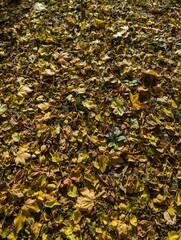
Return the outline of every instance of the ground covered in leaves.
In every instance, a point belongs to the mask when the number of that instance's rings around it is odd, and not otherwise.
[[[30,239],[55,240],[68,239],[73,240],[158,239],[181,240],[181,195],[179,191],[181,186],[180,149],[181,141],[180,114],[181,98],[179,98],[181,89],[181,14],[179,1],[133,1],[81,0],[19,1],[0,1],[0,8],[0,157],[0,238],[12,240],[17,239]]]

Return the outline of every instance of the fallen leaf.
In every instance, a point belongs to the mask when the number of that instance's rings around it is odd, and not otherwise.
[[[67,195],[70,197],[74,198],[78,196],[77,188],[74,184],[70,184],[68,187],[68,191]]]
[[[39,109],[43,110],[41,111],[45,111],[50,107],[50,103],[46,102],[42,103],[41,103],[37,105]]]
[[[32,92],[32,89],[30,88],[26,85],[24,85],[20,86],[20,87],[17,94],[18,96],[25,97],[28,93]]]
[[[179,233],[178,233],[175,231],[169,231],[168,234],[168,240],[180,240],[180,236]]]
[[[73,213],[72,215],[72,219],[74,223],[74,224],[78,224],[80,221],[82,217],[82,215],[80,211],[76,209]]]
[[[92,100],[91,100],[85,99],[87,100],[82,101],[82,105],[88,109],[91,110],[91,109],[95,109],[96,107],[96,105],[94,104]]]
[[[29,159],[31,156],[32,155],[22,150],[21,150],[17,152],[15,160],[16,165],[21,164],[25,165],[24,164],[26,163],[25,160]]]
[[[176,214],[172,216],[167,212],[169,211],[165,211],[163,215],[164,215],[164,219],[166,220],[166,224],[171,225],[175,225],[176,223]]]
[[[82,196],[78,197],[77,200],[76,207],[81,210],[83,211],[87,211],[89,212],[94,208],[95,194],[93,190],[89,190],[87,187],[86,189],[84,189],[81,193]]]
[[[37,212],[36,213],[40,212],[40,208],[39,207],[36,199],[27,199],[23,206],[22,205],[22,210],[25,215],[30,215],[28,214],[33,213]]]
[[[24,223],[26,219],[26,217],[21,213],[19,213],[14,220],[15,232],[16,236],[23,227]]]
[[[133,216],[131,216],[130,220],[131,226],[132,224],[135,228],[137,225],[137,218],[134,214]]]
[[[0,104],[0,115],[2,115],[7,109],[7,105],[5,104]]]
[[[132,104],[133,109],[138,110],[141,108],[141,103],[139,101],[139,93],[136,93],[134,96],[131,92],[130,94],[130,100]]]
[[[42,225],[42,223],[39,223],[37,222],[32,225],[31,226],[31,232],[33,236],[33,238],[34,240],[38,239]]]
[[[113,35],[114,38],[122,37],[124,34],[125,33],[129,30],[129,27],[128,26],[125,26],[121,27],[122,31],[118,32]]]

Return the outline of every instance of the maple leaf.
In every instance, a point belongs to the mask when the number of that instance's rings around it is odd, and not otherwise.
[[[19,150],[16,155],[15,162],[17,166],[20,162],[20,164],[25,164],[25,160],[26,160],[32,155],[24,151],[20,150]]]
[[[85,189],[81,192],[82,196],[78,197],[77,200],[76,207],[81,210],[83,211],[87,211],[89,212],[94,208],[95,194],[93,190],[90,190],[87,188]]]

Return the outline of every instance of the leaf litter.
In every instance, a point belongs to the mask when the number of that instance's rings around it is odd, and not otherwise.
[[[181,130],[180,125],[181,57],[180,1],[171,0],[161,1],[128,0],[122,1],[53,1],[10,1],[2,0],[0,4],[0,136],[1,145],[0,150],[1,159],[0,168],[0,239],[69,239],[73,240],[86,239],[133,239],[181,239],[181,192],[180,142]]]

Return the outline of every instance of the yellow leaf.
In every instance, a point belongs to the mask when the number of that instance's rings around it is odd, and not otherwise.
[[[22,85],[19,89],[17,95],[23,97],[27,95],[28,93],[32,92],[32,88],[31,90],[27,85]]]
[[[164,112],[166,116],[173,118],[174,117],[172,112],[169,110],[165,108],[163,108],[163,112]]]
[[[93,190],[90,190],[87,188],[85,189],[81,192],[82,196],[78,197],[77,200],[76,207],[81,210],[83,211],[87,211],[89,212],[93,209],[94,205],[95,198],[95,194]]]
[[[5,104],[0,104],[0,115],[2,115],[7,109],[7,105]]]
[[[160,77],[160,75],[155,71],[150,69],[146,70],[143,69],[142,72],[143,73],[147,75],[150,75],[156,77]]]
[[[131,225],[135,226],[136,228],[137,224],[137,218],[134,214],[132,217],[131,215],[130,221]]]
[[[111,226],[116,227],[118,224],[118,220],[114,219],[116,220],[112,220],[110,223]]]
[[[126,224],[120,221],[119,221],[117,226],[118,234],[121,236],[126,236],[128,232],[128,227],[130,227]]]
[[[42,236],[42,240],[48,240],[48,238],[47,234],[43,233]],[[58,239],[57,238],[57,240],[58,240]]]
[[[82,105],[88,109],[91,110],[91,109],[95,109],[96,107],[96,105],[94,104],[92,100],[91,100],[85,99],[87,100],[82,101]]]
[[[132,104],[133,109],[138,110],[140,109],[141,105],[139,101],[139,93],[136,93],[134,96],[131,92],[130,94],[130,100]]]
[[[153,199],[153,202],[157,204],[160,204],[165,201],[166,197],[166,196],[159,194],[158,194],[156,198]]]
[[[93,183],[94,186],[96,186],[99,181],[96,176],[92,175],[88,170],[86,173],[85,171],[84,178],[85,179],[90,182]]]
[[[17,238],[16,234],[14,234],[16,233],[12,231],[7,237],[8,240],[16,240]],[[4,238],[4,237],[3,236],[3,238]]]
[[[167,211],[169,211],[167,212],[171,215],[175,215],[175,209],[173,207],[169,206]]]
[[[99,227],[95,229],[96,233],[103,233],[103,232],[102,228]]]
[[[103,223],[105,225],[107,225],[109,222],[109,216],[105,214],[101,214],[100,219]]]
[[[45,103],[41,103],[37,105],[39,109],[41,109],[43,111],[47,110],[50,106],[51,105],[47,102],[43,102]]]
[[[23,213],[28,215],[32,212],[39,212],[40,210],[39,205],[38,207],[37,200],[35,199],[28,199],[25,203],[22,208]]]
[[[95,19],[96,25],[101,27],[105,26],[105,21],[100,19]]]
[[[97,169],[101,168],[99,166],[99,164],[97,161],[93,161],[92,163],[95,168]]]
[[[53,200],[49,200],[44,203],[44,206],[48,208],[53,208],[54,206],[58,206],[61,204],[55,199],[51,199]]]
[[[175,231],[171,231],[169,232],[168,233],[168,240],[178,240],[179,238],[179,234]]]
[[[171,105],[173,108],[177,108],[178,107],[176,103],[172,98],[171,101]]]
[[[35,223],[31,226],[31,231],[33,235],[33,240],[36,240],[39,236],[42,225],[43,224],[37,222]]]
[[[107,167],[109,160],[109,158],[108,157],[103,155],[99,155],[98,158],[98,162],[100,171],[103,173],[104,173]]]
[[[178,193],[176,201],[177,206],[180,206],[181,204],[181,197]]]
[[[21,214],[23,213],[19,213],[14,220],[15,232],[16,236],[23,227],[24,223],[26,219],[27,218],[23,215]]]
[[[94,135],[92,135],[91,137],[90,135],[90,140],[95,144],[99,143],[98,142],[98,137]]]
[[[70,184],[68,187],[68,191],[67,195],[70,197],[73,197],[74,198],[78,196],[77,188],[74,184]]]
[[[23,150],[23,148],[21,151],[21,149],[17,152],[15,160],[16,165],[18,165],[20,163],[21,164],[25,164],[25,160],[27,160],[31,155]]]
[[[79,210],[75,210],[72,215],[72,219],[74,223],[74,224],[78,224],[80,222],[82,215],[80,211]]]

